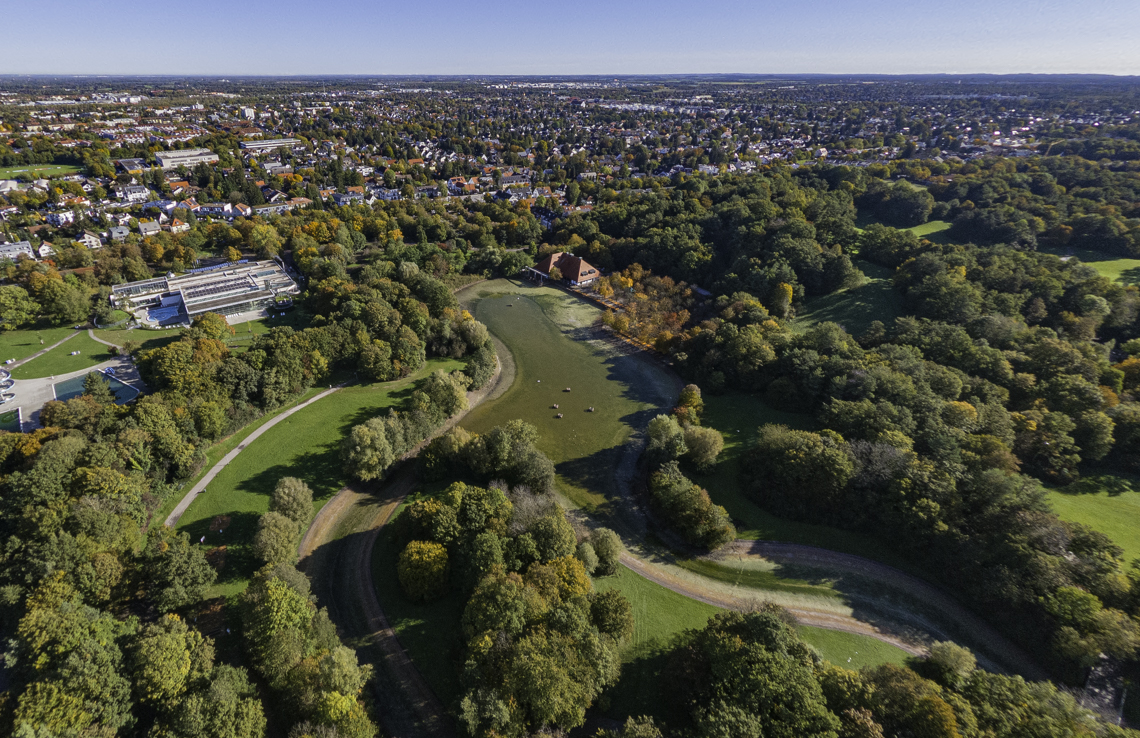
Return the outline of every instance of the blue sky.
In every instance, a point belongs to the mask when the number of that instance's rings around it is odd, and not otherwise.
[[[1079,73],[1140,74],[1140,0],[960,0],[954,3],[925,0],[664,0],[500,1],[462,0],[302,2],[298,0],[164,3],[129,0],[38,0],[31,2],[0,3],[0,74],[42,73],[89,74],[623,74],[726,72],[751,73]]]

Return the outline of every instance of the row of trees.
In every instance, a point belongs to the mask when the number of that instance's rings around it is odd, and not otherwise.
[[[793,738],[920,736],[931,738],[1069,736],[1088,738],[1134,735],[1082,708],[1072,696],[1047,682],[1033,682],[976,669],[975,657],[967,650],[948,643],[935,643],[926,658],[912,659],[908,665],[888,664],[855,671],[826,662],[794,631],[794,618],[775,605],[766,605],[753,612],[715,615],[704,629],[687,632],[672,653],[669,668],[662,670],[660,689],[669,706],[664,724],[647,717],[630,719],[621,730],[602,733],[607,738],[661,738],[665,735]]]

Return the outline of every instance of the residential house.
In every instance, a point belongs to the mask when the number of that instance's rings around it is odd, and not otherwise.
[[[174,218],[170,225],[170,233],[176,234],[190,231],[190,225],[176,218]]]
[[[123,242],[129,234],[129,228],[122,225],[112,226],[109,230],[111,240],[115,242]]]
[[[574,285],[581,285],[588,284],[601,277],[601,272],[581,258],[567,252],[557,252],[548,256],[535,265],[534,269],[549,277],[552,268],[557,268],[561,274],[563,279]]]
[[[76,215],[74,211],[68,210],[60,210],[62,211],[50,212],[45,215],[46,222],[56,227],[61,227],[75,222]]]
[[[37,249],[40,259],[48,259],[56,253],[51,243],[45,242]]]
[[[147,221],[143,222],[139,222],[138,226],[140,234],[145,237],[155,235],[159,233],[161,229],[161,225],[156,221]]]
[[[20,254],[24,254],[29,258],[35,259],[35,254],[29,241],[20,241],[0,244],[0,259],[9,259],[16,261]]]
[[[102,240],[98,235],[86,229],[82,234],[75,239],[75,242],[82,244],[89,249],[98,249],[102,247]]]
[[[147,202],[150,196],[150,192],[147,187],[138,185],[127,185],[119,188],[118,193],[119,198],[126,203],[142,203]]]
[[[192,209],[199,217],[206,216],[229,217],[233,212],[233,206],[229,203],[209,203],[200,205]]]

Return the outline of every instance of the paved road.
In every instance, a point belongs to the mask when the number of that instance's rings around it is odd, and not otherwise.
[[[247,438],[212,467],[201,480],[189,490],[165,521],[165,525],[173,528],[195,499],[219,473],[251,443],[278,423],[304,408],[341,389],[345,385],[341,384],[321,392],[308,400],[281,413],[250,434]]]

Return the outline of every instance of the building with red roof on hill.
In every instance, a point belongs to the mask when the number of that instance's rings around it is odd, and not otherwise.
[[[567,252],[557,252],[542,259],[533,269],[549,277],[552,268],[557,268],[563,279],[574,285],[581,285],[588,284],[601,277],[600,271],[581,258]]]

